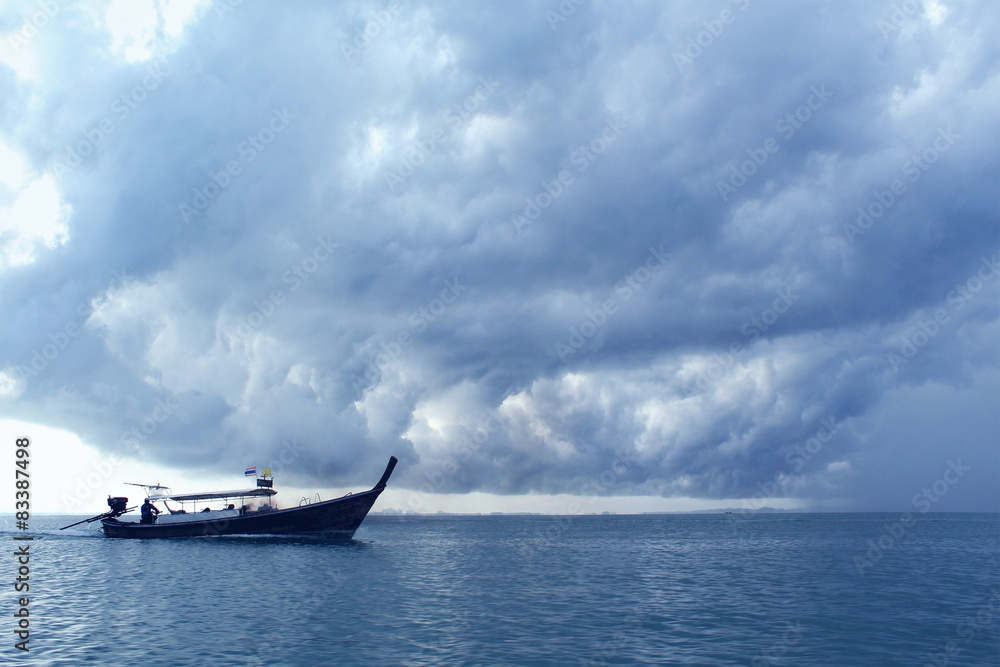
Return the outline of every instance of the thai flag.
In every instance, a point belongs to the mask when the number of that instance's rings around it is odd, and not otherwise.
[[[252,476],[256,477],[256,468],[254,467],[250,467],[245,470],[245,476]]]

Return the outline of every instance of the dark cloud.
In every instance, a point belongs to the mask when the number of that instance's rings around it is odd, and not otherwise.
[[[984,470],[997,470],[997,101],[1000,79],[995,35],[1000,14],[991,3],[927,3],[899,16],[891,3],[740,3],[582,5],[558,21],[555,2],[362,6],[302,2],[280,11],[247,3],[226,12],[204,7],[179,38],[155,40],[148,56],[126,63],[101,26],[69,7],[28,45],[37,70],[2,68],[4,142],[26,158],[32,178],[52,177],[67,211],[65,242],[36,240],[10,221],[1,234],[3,415],[69,428],[102,449],[133,446],[162,463],[223,470],[237,460],[274,461],[295,442],[289,477],[304,484],[347,484],[376,469],[390,452],[403,458],[398,482],[414,489],[467,492],[798,498],[804,505],[874,509],[902,506],[956,455]],[[996,509],[995,473],[956,488],[947,508]],[[10,261],[16,243],[31,243],[31,263]],[[16,186],[2,191],[14,221]],[[74,167],[69,154],[93,142]]]

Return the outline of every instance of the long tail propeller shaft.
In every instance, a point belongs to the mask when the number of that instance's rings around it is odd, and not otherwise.
[[[83,523],[89,523],[106,518],[113,518],[119,516],[124,513],[129,512],[137,508],[139,506],[133,506],[135,507],[128,508],[121,512],[110,511],[103,514],[88,518],[74,523],[60,528],[59,530],[63,530]]]

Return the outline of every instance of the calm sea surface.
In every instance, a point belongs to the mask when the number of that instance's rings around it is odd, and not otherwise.
[[[898,514],[736,515],[406,517],[370,516],[350,543],[303,538],[222,537],[143,541],[106,539],[94,527],[54,531],[74,518],[32,517],[29,655],[14,649],[15,558],[0,559],[4,584],[0,664],[119,665],[581,665],[667,664],[737,665],[1000,665],[1000,514],[918,514],[915,523],[903,525]],[[11,517],[1,517],[5,553],[14,552]]]

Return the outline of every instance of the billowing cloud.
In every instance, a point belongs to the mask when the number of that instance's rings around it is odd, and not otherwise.
[[[401,457],[398,485],[423,491],[794,499],[805,507],[900,508],[958,457],[976,468],[941,507],[996,509],[998,284],[998,9],[991,3],[669,3],[337,4],[304,1],[276,7],[219,1],[75,7],[4,9],[0,166],[0,415],[69,429],[103,450],[176,466],[219,470],[270,462],[299,484],[350,484],[380,469],[389,453]]]

